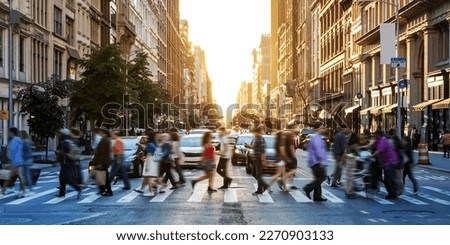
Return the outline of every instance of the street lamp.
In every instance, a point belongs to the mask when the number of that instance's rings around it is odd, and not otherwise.
[[[377,1],[378,2],[383,3],[394,6],[395,7],[396,31],[396,38],[395,53],[397,59],[399,56],[400,34],[400,31],[399,26],[400,28],[399,7],[399,0],[395,0],[395,2],[393,3],[382,0],[360,0],[357,2],[373,2]],[[400,70],[399,72],[400,67],[396,66],[396,71],[397,91],[397,128],[397,133],[398,137],[402,138],[402,122],[400,102],[402,100],[401,91],[399,84],[400,80]]]

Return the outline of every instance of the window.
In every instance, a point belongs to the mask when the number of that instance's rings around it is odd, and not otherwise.
[[[3,67],[3,53],[4,55],[3,48],[3,42],[4,44],[3,37],[3,32],[4,34],[3,30],[0,30],[0,67]]]
[[[111,6],[110,19],[111,23],[111,27],[114,29],[116,29],[117,23],[117,11],[115,7],[116,6]]]
[[[19,70],[20,72],[24,72],[25,68],[25,61],[24,52],[25,52],[24,48],[24,43],[25,41],[23,37],[20,37],[19,40]]]
[[[61,79],[62,65],[62,52],[60,50],[56,49],[54,51],[54,69],[53,67],[54,75]]]
[[[63,35],[62,30],[62,10],[55,6],[54,9],[54,33],[61,36]]]
[[[74,45],[75,45],[74,28],[74,20],[70,18],[66,18],[66,36],[68,44],[73,46]]]

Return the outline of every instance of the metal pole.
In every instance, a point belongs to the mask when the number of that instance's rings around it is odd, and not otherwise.
[[[401,102],[402,96],[401,96],[399,83],[400,81],[400,68],[398,65],[396,68],[397,94],[397,134],[400,139],[402,136],[402,130],[403,130],[401,114]],[[400,34],[399,7],[399,0],[396,0],[395,5],[395,9],[396,9],[395,13],[396,21],[396,58],[399,57]]]
[[[14,111],[13,96],[13,66],[13,25],[11,22],[11,13],[13,9],[12,6],[13,0],[9,0],[9,14],[10,12],[8,27],[8,45],[9,49],[8,54],[8,77],[9,75],[8,84],[8,106],[9,114],[8,127],[10,128],[14,126],[14,120],[13,115]]]

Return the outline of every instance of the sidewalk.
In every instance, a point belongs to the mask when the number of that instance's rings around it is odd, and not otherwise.
[[[429,153],[429,157],[431,165],[418,165],[425,168],[427,168],[442,171],[450,173],[450,158],[443,158],[443,153],[441,152],[430,151]],[[414,151],[414,158],[417,162],[418,156],[418,151]]]

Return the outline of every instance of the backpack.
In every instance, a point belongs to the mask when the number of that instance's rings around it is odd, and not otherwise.
[[[79,161],[80,159],[80,154],[81,152],[79,147],[71,141],[69,140],[67,140],[67,142],[69,145],[69,152],[65,154],[69,159],[70,160],[75,163]]]

